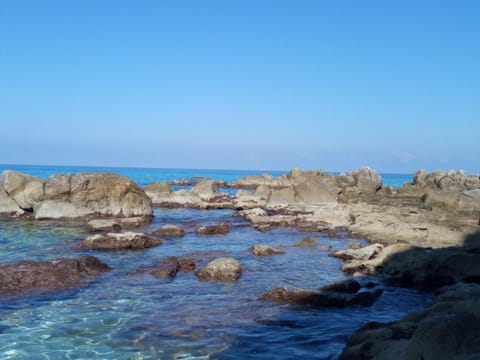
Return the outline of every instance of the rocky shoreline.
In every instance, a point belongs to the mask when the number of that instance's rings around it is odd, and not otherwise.
[[[124,230],[142,226],[149,222],[153,214],[152,207],[188,207],[202,209],[232,209],[259,231],[268,231],[277,226],[295,227],[302,231],[319,231],[335,238],[345,233],[368,240],[372,245],[335,252],[330,255],[344,260],[342,269],[345,274],[360,278],[365,275],[376,275],[397,285],[438,292],[436,301],[426,309],[389,324],[369,323],[351,337],[340,359],[437,359],[466,358],[480,354],[480,348],[471,344],[480,333],[476,322],[480,317],[479,297],[480,291],[480,176],[457,171],[416,172],[412,181],[399,188],[383,187],[381,175],[369,168],[362,168],[347,174],[331,175],[320,170],[303,172],[297,168],[277,178],[268,175],[250,176],[227,184],[223,181],[200,179],[191,182],[153,183],[142,189],[128,178],[110,173],[86,173],[74,175],[54,175],[46,180],[7,170],[0,176],[0,215],[13,218],[27,217],[39,221],[46,219],[78,219],[90,230],[99,233],[78,246],[90,249],[141,249],[162,244],[161,236],[184,236],[184,229],[167,227],[155,234],[132,233]],[[261,300],[284,302],[290,304],[314,306],[346,306],[370,304],[381,294],[381,290],[363,290],[349,294],[326,290],[316,291],[305,290],[289,291],[280,288],[264,295]],[[196,271],[200,280],[235,281],[241,276],[241,265],[228,258],[210,259],[206,267]],[[161,277],[170,277],[182,268],[179,261],[171,261],[148,273]],[[196,229],[199,235],[221,236],[229,231],[230,224],[219,224]],[[250,249],[254,256],[282,255],[283,249]],[[58,278],[55,265],[41,264],[41,268],[51,272],[52,281]],[[57,288],[55,283],[29,280],[33,286]],[[192,188],[172,191],[171,185],[192,185]],[[220,190],[238,188],[234,196]],[[74,280],[68,282],[70,286],[83,276],[72,275]],[[1,267],[10,273],[15,268],[7,268]],[[448,333],[450,341],[443,341]]]

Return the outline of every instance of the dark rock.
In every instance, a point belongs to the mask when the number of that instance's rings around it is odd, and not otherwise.
[[[217,225],[206,226],[202,226],[195,229],[195,233],[201,235],[220,235],[227,234],[230,230],[230,225],[224,222],[221,223]]]
[[[371,306],[377,299],[381,295],[383,291],[379,289],[373,291],[361,292],[354,294],[347,294],[330,291],[325,291],[317,292],[306,290],[287,290],[284,288],[278,288],[260,297],[260,300],[268,300],[281,303],[293,305],[300,305],[317,308],[327,308],[331,307],[336,308],[342,308],[356,305],[367,306]]]
[[[22,261],[11,265],[4,265],[0,266],[0,296],[15,295],[34,291],[57,290],[77,286],[83,280],[95,277],[110,269],[108,266],[93,256],[85,256],[78,260],[74,259],[59,259],[49,262]]]
[[[361,286],[359,282],[353,279],[349,279],[342,281],[332,284],[327,285],[320,288],[320,290],[327,291],[331,291],[343,293],[351,293],[349,294],[357,293],[361,288]]]

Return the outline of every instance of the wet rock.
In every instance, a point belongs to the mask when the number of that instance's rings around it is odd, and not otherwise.
[[[260,300],[267,301],[272,301],[285,304],[296,305],[300,305],[317,308],[341,308],[358,305],[365,306],[370,306],[376,301],[383,291],[379,289],[372,291],[361,292],[354,294],[348,294],[329,291],[323,291],[317,292],[306,290],[288,290],[284,288],[278,288],[260,297]]]
[[[124,228],[132,228],[139,227],[148,223],[151,221],[151,217],[134,217],[130,218],[125,218],[103,219],[94,219],[87,222],[86,226],[88,230],[93,231],[97,231],[118,232]]]
[[[319,289],[325,291],[330,291],[342,293],[346,293],[353,294],[358,292],[361,288],[361,286],[359,282],[353,279],[349,279],[342,281],[332,284],[326,285]]]
[[[227,234],[230,230],[230,225],[224,222],[221,223],[217,225],[203,226],[202,226],[195,229],[195,233],[199,235],[220,235]]]
[[[169,257],[161,262],[159,268],[149,271],[150,274],[156,277],[166,279],[175,277],[180,267],[178,259],[175,257]]]
[[[195,272],[195,274],[200,280],[205,281],[210,281],[229,282],[238,280],[241,276],[243,269],[239,262],[232,258],[218,258],[211,261],[203,268]]]
[[[94,235],[86,238],[78,247],[84,249],[114,250],[121,249],[128,249],[130,250],[143,249],[159,245],[163,243],[163,241],[152,236],[141,233],[127,232],[123,233],[111,233]]]
[[[22,261],[14,264],[0,266],[0,296],[15,295],[38,291],[51,290],[58,290],[71,287],[78,286],[82,280],[93,278],[110,269],[108,266],[93,256],[85,256],[78,260],[74,259],[59,259],[49,262]]]
[[[265,245],[254,245],[248,249],[253,255],[258,256],[269,256],[277,254],[282,255],[286,252],[282,250],[271,246]]]
[[[294,246],[299,247],[317,247],[319,244],[319,242],[315,239],[311,237],[305,237],[303,238],[294,244]]]
[[[159,229],[153,232],[153,236],[154,235],[162,237],[182,237],[185,235],[185,231],[181,226],[177,225],[168,224],[163,226]]]
[[[195,270],[196,265],[193,259],[188,257],[176,258],[178,257],[169,257],[163,260],[162,260],[157,268],[153,268],[141,269],[135,272],[137,275],[138,273],[145,274],[149,274],[155,277],[164,279],[168,279],[172,278],[176,276],[178,272],[190,272]]]

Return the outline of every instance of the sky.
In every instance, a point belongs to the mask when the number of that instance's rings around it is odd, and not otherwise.
[[[370,166],[382,172],[408,173],[420,169],[464,169],[470,173],[480,173],[480,1],[406,0],[376,1],[241,0],[236,1],[184,0],[143,1],[101,0],[0,0],[0,164],[88,165],[175,168],[285,170],[295,167],[333,171],[350,171],[362,166]]]

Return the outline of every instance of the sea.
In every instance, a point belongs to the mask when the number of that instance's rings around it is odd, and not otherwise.
[[[328,256],[329,252],[346,248],[350,241],[365,241],[352,238],[332,239],[319,232],[301,232],[293,228],[277,228],[268,232],[258,232],[230,210],[169,209],[155,208],[153,222],[139,230],[149,234],[165,224],[178,224],[186,229],[186,237],[166,240],[161,246],[139,251],[100,251],[79,249],[75,246],[90,235],[81,223],[73,221],[39,221],[0,219],[0,264],[9,264],[22,260],[53,260],[60,257],[77,258],[86,255],[94,255],[110,266],[112,270],[77,288],[58,291],[0,298],[0,359],[277,359],[337,359],[349,336],[368,321],[386,322],[396,320],[408,313],[426,307],[432,296],[412,290],[389,286],[377,278],[361,280],[374,282],[385,291],[377,302],[369,308],[356,306],[343,309],[312,309],[298,308],[259,300],[260,296],[278,287],[315,290],[324,285],[345,279],[340,260]],[[107,171],[126,175],[143,187],[150,182],[192,178],[198,176],[230,182],[243,176],[268,172],[276,176],[286,172],[270,171],[119,168],[54,166],[0,165],[0,171],[9,169],[44,178],[54,174]],[[244,271],[239,281],[232,283],[201,282],[191,273],[180,273],[173,279],[165,280],[138,273],[139,269],[158,266],[159,262],[168,256],[193,256],[204,262],[217,257],[233,257],[242,264]],[[219,236],[201,236],[194,233],[195,226],[218,223],[222,221],[232,224],[231,233]],[[247,249],[257,243],[283,247],[286,254],[263,258],[253,257]],[[381,174],[385,185],[400,186],[412,180],[412,174]],[[322,245],[316,248],[304,248],[291,246],[305,236],[315,237]]]

